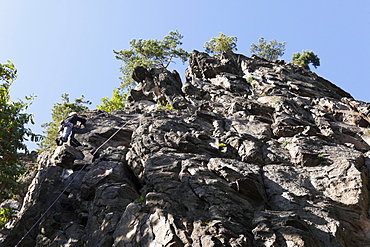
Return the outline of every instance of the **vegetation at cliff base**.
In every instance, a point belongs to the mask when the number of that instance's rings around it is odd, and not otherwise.
[[[4,208],[1,208],[0,211],[0,229],[2,229],[8,221],[9,221],[16,218],[14,210],[8,207]]]
[[[23,141],[31,140],[36,142],[40,140],[41,136],[33,133],[30,129],[25,126],[28,124],[34,124],[33,119],[33,115],[25,112],[33,100],[34,96],[26,97],[26,101],[19,100],[17,101],[13,101],[10,96],[10,87],[17,77],[17,71],[13,63],[9,61],[5,64],[0,64],[0,202],[7,198],[11,198],[16,191],[21,188],[21,184],[16,180],[26,172],[19,159],[18,151],[28,152],[27,148]],[[0,228],[6,222],[12,218],[11,210],[6,208],[0,210]]]

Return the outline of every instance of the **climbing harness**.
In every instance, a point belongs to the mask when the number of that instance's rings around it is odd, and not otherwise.
[[[92,155],[92,156],[91,160],[88,160],[71,180],[68,184],[59,195],[53,202],[40,217],[32,226],[26,233],[19,241],[15,246],[16,247],[18,247],[25,238],[37,225],[42,219],[50,210],[65,192],[73,182],[75,179],[82,171],[88,164],[92,163],[92,160],[94,156],[101,147],[102,147],[108,142],[122,129],[129,123],[136,119],[137,119],[141,116],[138,116],[134,118],[129,120],[124,124],[114,133],[102,144],[96,149]]]

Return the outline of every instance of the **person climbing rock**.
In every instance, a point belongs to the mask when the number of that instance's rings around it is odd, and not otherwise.
[[[77,145],[79,144],[77,140],[74,139],[73,135],[74,135],[73,131],[74,127],[76,127],[82,125],[80,124],[85,125],[86,121],[87,120],[83,118],[78,116],[77,112],[71,112],[68,117],[67,117],[63,120],[60,122],[60,126],[58,132],[62,135],[55,140],[58,146],[61,146],[63,143],[68,141],[68,137],[71,137],[70,140],[71,143],[75,143]],[[80,123],[78,126],[78,122]]]

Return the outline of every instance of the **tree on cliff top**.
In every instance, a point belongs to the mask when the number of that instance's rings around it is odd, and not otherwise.
[[[26,124],[34,124],[33,119],[33,115],[25,112],[35,96],[26,97],[27,102],[20,101],[12,101],[10,95],[10,87],[17,76],[17,71],[14,65],[9,60],[7,64],[0,64],[0,201],[11,196],[19,187],[21,185],[16,181],[25,171],[19,160],[18,151],[22,150],[28,152],[26,145],[24,143],[25,140],[38,141],[42,137],[33,133],[30,129],[25,127]]]
[[[233,36],[228,37],[224,34],[221,32],[219,32],[219,36],[218,37],[214,37],[210,40],[204,43],[204,47],[206,52],[209,53],[220,53],[226,51],[230,51],[237,50],[236,46],[237,38]]]
[[[181,48],[178,47],[182,45],[181,39],[184,37],[177,31],[170,31],[168,35],[163,38],[163,40],[151,39],[146,40],[140,39],[134,39],[129,42],[131,48],[126,50],[113,51],[116,55],[116,59],[122,60],[124,64],[119,68],[122,74],[121,81],[121,88],[124,89],[135,85],[135,83],[131,77],[133,71],[136,66],[143,66],[148,69],[158,67],[167,68],[172,63],[174,59],[179,58],[183,63],[186,62],[190,54]]]
[[[134,87],[137,83],[131,78],[134,68],[137,66],[143,66],[148,69],[158,67],[167,68],[172,63],[174,59],[179,58],[183,63],[186,62],[190,54],[181,48],[178,47],[182,45],[181,39],[184,37],[177,31],[170,31],[168,35],[163,38],[163,40],[151,39],[146,40],[140,39],[134,39],[129,42],[130,46],[130,49],[117,51],[113,51],[116,55],[116,59],[123,61],[123,65],[119,68],[122,74],[121,81],[121,85],[117,88],[113,89],[112,98],[107,97],[101,98],[102,104],[98,105],[97,108],[108,112],[115,110],[122,110],[124,109],[127,96],[127,89]]]
[[[309,64],[312,64],[316,69],[318,65],[319,67],[320,65],[320,60],[317,55],[313,53],[313,51],[304,50],[302,53],[296,52],[297,53],[293,53],[292,58],[293,63],[297,64],[303,67],[308,70],[310,70]]]
[[[43,127],[47,129],[42,133],[46,134],[43,140],[38,144],[41,150],[45,151],[49,150],[53,150],[56,146],[55,140],[58,136],[58,132],[59,126],[61,121],[71,113],[69,112],[75,112],[79,113],[90,110],[87,105],[91,104],[90,100],[85,100],[83,95],[79,98],[75,99],[74,103],[69,101],[69,95],[65,93],[61,95],[62,103],[55,103],[52,109],[51,117],[52,115],[52,121],[47,123],[42,124],[42,128]]]
[[[270,41],[269,43],[262,37],[258,40],[258,44],[251,43],[250,53],[255,54],[260,57],[270,61],[275,61],[279,57],[283,55],[285,50],[285,46],[287,42],[277,42],[275,39]]]

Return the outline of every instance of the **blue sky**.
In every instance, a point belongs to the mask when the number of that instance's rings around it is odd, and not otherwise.
[[[181,1],[159,0],[155,1],[145,0],[138,1],[116,0],[0,0],[0,21],[1,25],[0,46],[0,63],[4,63],[8,60],[12,61],[18,69],[18,78],[11,87],[12,100],[23,99],[27,95],[36,94],[36,98],[28,111],[35,115],[36,124],[30,127],[37,133],[43,132],[40,124],[51,121],[51,108],[57,102],[61,102],[60,94],[69,93],[72,101],[82,95],[92,102],[91,109],[99,104],[102,97],[110,96],[113,89],[119,85],[119,71],[120,61],[116,60],[112,50],[128,49],[130,39],[161,39],[172,30],[178,30],[183,36],[183,48],[188,51],[197,50],[203,51],[203,44],[221,32],[228,36],[237,36],[238,53],[250,56],[249,49],[252,42],[257,42],[261,36],[268,40],[287,41],[285,55],[281,58],[291,62],[291,53],[312,50],[321,58],[321,66],[313,71],[350,93],[355,99],[370,102],[369,88],[370,78],[369,60],[370,50],[369,42],[370,30],[370,1],[366,0],[343,1],[319,0],[304,1],[290,0],[267,0],[263,1],[235,0],[224,1],[216,0],[193,0]],[[171,65],[170,69],[176,69],[183,75],[186,67],[179,62]],[[37,147],[33,144],[29,144],[30,150]]]

